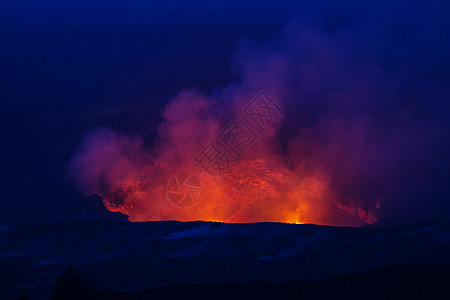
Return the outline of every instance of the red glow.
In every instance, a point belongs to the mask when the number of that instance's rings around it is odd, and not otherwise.
[[[77,180],[80,188],[86,194],[96,194],[102,197],[105,207],[109,210],[127,215],[130,221],[178,220],[182,221],[255,222],[313,223],[317,224],[357,226],[377,222],[375,200],[364,203],[350,187],[343,191],[338,188],[342,181],[346,186],[358,179],[352,172],[361,172],[350,164],[355,156],[343,155],[344,151],[351,153],[349,149],[341,148],[341,139],[312,139],[310,134],[306,132],[291,140],[287,150],[282,153],[277,147],[279,139],[276,135],[280,128],[281,118],[267,126],[265,131],[258,131],[257,141],[224,170],[223,174],[212,176],[203,170],[194,158],[204,146],[218,138],[224,125],[215,115],[207,117],[213,108],[211,100],[194,92],[183,92],[169,103],[162,115],[167,120],[158,127],[158,139],[152,149],[143,149],[141,139],[128,137],[109,130],[99,130],[87,137],[80,151],[72,160],[72,172]],[[192,173],[201,184],[201,196],[195,201],[191,198],[178,205],[168,198],[168,184],[176,174]],[[348,137],[354,149],[359,129],[353,131],[341,125],[341,132],[355,134]],[[246,94],[243,98],[237,97],[234,103],[240,103],[249,98]],[[199,189],[191,185],[184,193],[194,187],[197,194]]]
[[[294,170],[289,170],[285,168],[269,168],[264,160],[260,159],[244,160],[233,166],[222,177],[213,177],[205,172],[197,174],[202,184],[202,195],[199,201],[190,207],[178,207],[168,200],[165,181],[168,177],[163,164],[155,164],[146,167],[144,173],[118,181],[106,191],[101,193],[105,207],[110,211],[121,212],[128,216],[130,221],[144,221],[167,220],[192,221],[198,220],[236,223],[267,222],[331,224],[359,225],[366,223],[370,224],[376,222],[376,216],[371,212],[358,207],[336,204],[336,196],[328,193],[327,178],[320,175],[302,177]],[[340,211],[347,219],[335,214]]]

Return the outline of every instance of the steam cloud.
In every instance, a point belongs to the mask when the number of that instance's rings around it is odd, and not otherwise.
[[[239,80],[209,95],[196,90],[184,90],[167,104],[162,114],[165,121],[158,128],[158,136],[152,149],[144,149],[140,137],[131,137],[103,128],[88,135],[71,161],[71,171],[80,190],[87,195],[99,194],[109,209],[121,211],[134,221],[176,219],[180,220],[267,221],[299,221],[325,224],[356,225],[378,222],[386,224],[441,219],[450,214],[448,203],[449,128],[444,94],[427,86],[433,85],[432,76],[424,77],[422,70],[430,60],[413,60],[406,55],[392,55],[386,58],[386,49],[368,41],[367,35],[377,35],[377,30],[365,28],[331,28],[297,19],[286,26],[280,38],[263,43],[246,40],[240,43],[232,64]],[[245,172],[239,175],[235,169],[229,170],[234,176],[217,179],[201,173],[193,158],[209,142],[217,139],[222,128],[234,117],[242,112],[245,106],[262,88],[285,110],[281,121],[266,130],[238,163]],[[164,190],[170,177],[183,170],[200,176],[204,189],[200,202],[189,208],[176,207],[168,201]],[[256,180],[266,169],[271,173],[263,178],[270,185],[280,188],[261,193],[261,186],[254,194],[250,186],[238,189],[241,195],[230,195],[230,179]],[[248,162],[261,161],[264,166],[244,165]],[[247,204],[245,197],[256,200]],[[208,191],[208,184],[216,186]]]

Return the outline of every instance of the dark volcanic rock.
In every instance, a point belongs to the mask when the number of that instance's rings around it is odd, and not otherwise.
[[[67,265],[71,264],[96,279],[96,284],[99,289],[109,288],[116,291],[130,292],[176,284],[264,281],[272,282],[313,281],[341,274],[370,271],[394,264],[439,263],[450,263],[450,223],[437,223],[395,228],[356,228],[268,223],[242,224],[231,224],[196,222],[159,222],[137,223],[107,222],[86,222],[82,223],[56,223],[1,225],[0,230],[0,298],[10,298],[26,292],[34,299],[47,299],[56,280],[63,272]]]

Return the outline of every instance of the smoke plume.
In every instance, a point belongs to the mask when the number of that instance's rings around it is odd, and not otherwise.
[[[80,190],[87,195],[99,194],[108,210],[125,213],[131,221],[168,220],[204,220],[232,222],[252,222],[267,221],[358,226],[363,224],[409,222],[444,218],[448,213],[448,171],[449,130],[444,93],[423,87],[434,85],[433,75],[424,76],[423,69],[433,60],[424,58],[428,53],[419,52],[413,60],[401,45],[391,51],[377,41],[385,36],[384,29],[345,27],[330,27],[323,23],[302,18],[289,22],[279,37],[263,43],[244,39],[238,46],[231,64],[238,80],[209,94],[193,89],[185,89],[169,102],[161,113],[165,121],[158,126],[158,135],[151,149],[144,148],[142,138],[128,136],[103,127],[88,135],[71,161],[71,172]],[[178,174],[192,174],[200,180],[200,195],[188,205],[176,205],[170,199],[171,179]],[[254,132],[256,140],[238,155],[224,144],[221,134],[237,117]],[[261,128],[245,111],[262,90],[280,110]],[[225,165],[220,174],[209,174],[196,159],[211,142],[228,155],[220,161]]]

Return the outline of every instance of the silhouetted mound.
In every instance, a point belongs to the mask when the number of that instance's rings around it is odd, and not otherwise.
[[[50,300],[55,300],[64,299],[68,300],[83,299],[90,299],[94,295],[96,291],[95,286],[95,282],[89,279],[87,276],[80,272],[75,272],[75,268],[71,265],[69,265],[61,276],[57,280]]]
[[[29,295],[25,293],[13,299],[16,300],[30,300],[32,299],[28,296]]]
[[[124,293],[114,292],[107,289],[100,291],[95,288],[95,280],[90,279],[87,275],[82,272],[77,270],[71,265],[69,265],[61,276],[57,280],[52,294],[50,300],[84,300],[107,299],[121,299],[127,295]]]

